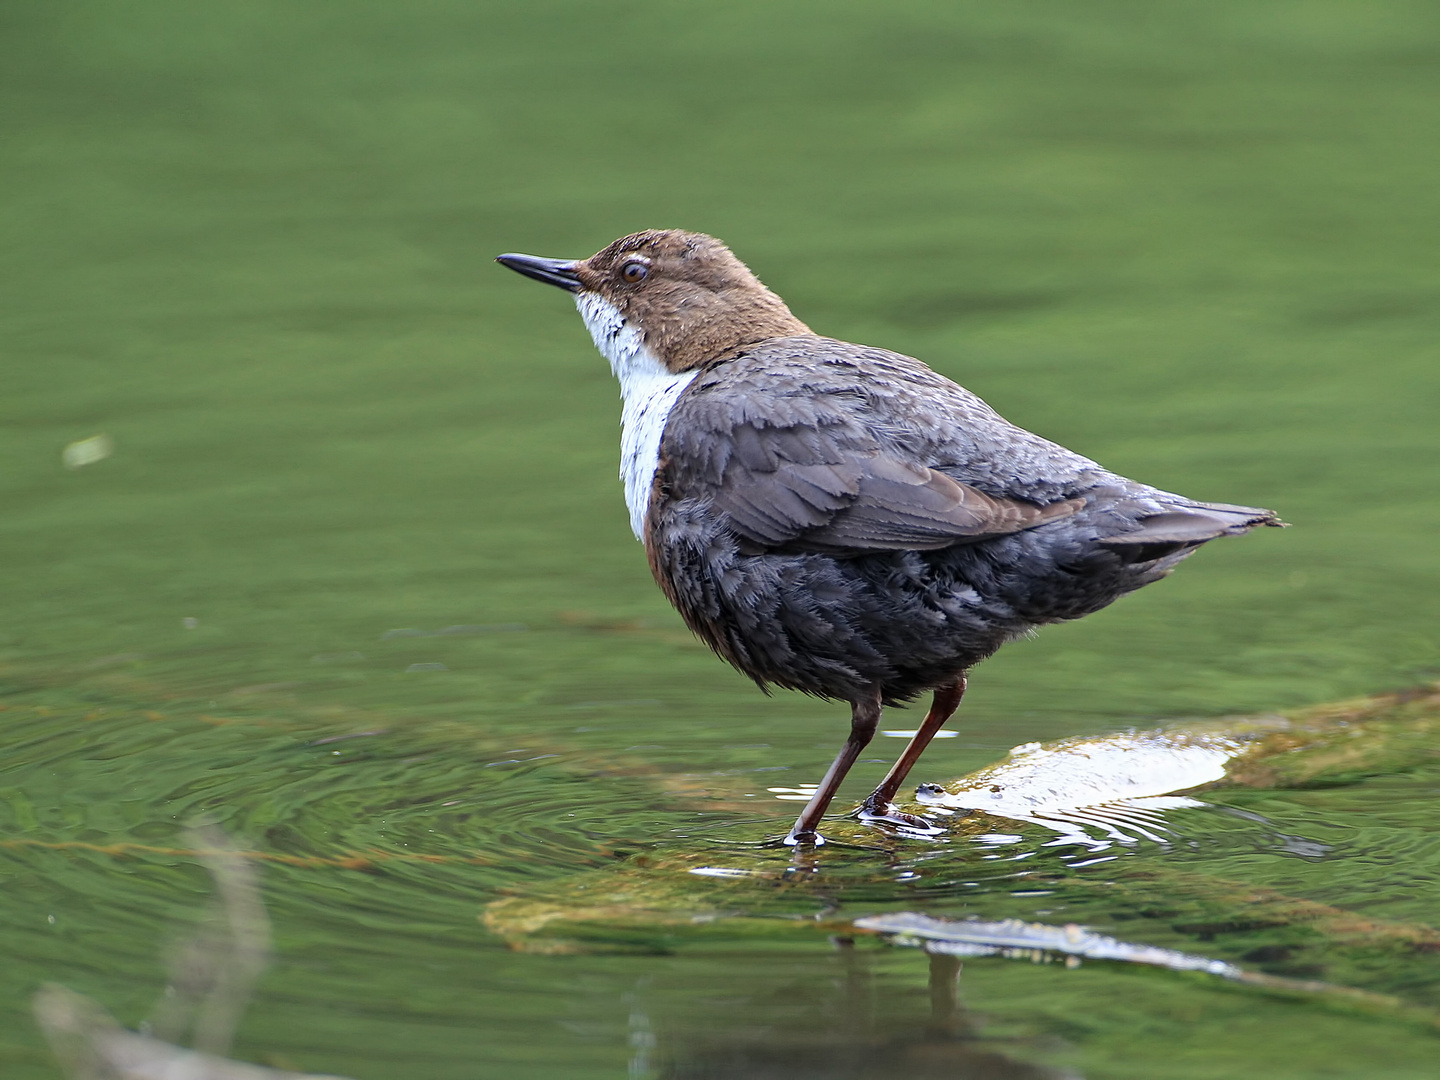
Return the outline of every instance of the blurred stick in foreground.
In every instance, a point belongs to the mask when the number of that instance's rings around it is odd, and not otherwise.
[[[271,935],[253,863],[237,852],[217,826],[207,825],[191,831],[187,838],[214,879],[215,891],[200,929],[176,949],[170,963],[168,984],[147,1027],[154,1034],[140,1034],[121,1027],[98,1003],[56,984],[47,984],[33,998],[35,1017],[70,1080],[344,1080],[285,1071],[225,1059],[255,984],[269,963]],[[193,1049],[175,1045],[190,1031]]]
[[[269,962],[271,937],[269,921],[261,901],[255,865],[237,853],[222,831],[210,824],[191,831],[186,841],[196,849],[216,886],[200,930],[176,949],[170,961],[168,985],[147,1026],[155,1038],[178,1043],[191,1030],[191,1046],[200,1052],[222,1055],[228,1051],[252,990]]]

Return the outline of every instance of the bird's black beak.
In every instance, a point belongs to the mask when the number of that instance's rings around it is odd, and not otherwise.
[[[579,291],[582,287],[579,279],[573,268],[576,264],[575,260],[552,259],[523,254],[508,253],[497,256],[496,261],[521,274],[539,281],[554,285],[571,292]]]

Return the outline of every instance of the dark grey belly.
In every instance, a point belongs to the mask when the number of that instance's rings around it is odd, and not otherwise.
[[[906,700],[945,682],[992,654],[1007,641],[1039,625],[1081,617],[1164,575],[1188,550],[1154,561],[1133,562],[1096,543],[1089,512],[1023,533],[931,552],[886,552],[841,559],[827,554],[741,554],[734,540],[698,506],[672,503],[663,530],[652,538],[652,561],[661,584],[690,626],[722,656],[761,685],[774,684],[829,698],[852,699],[870,687],[880,686],[888,703]]]

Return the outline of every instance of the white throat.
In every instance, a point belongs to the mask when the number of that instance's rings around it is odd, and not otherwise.
[[[599,351],[606,357],[620,385],[623,402],[620,473],[633,533],[643,541],[645,521],[658,460],[660,443],[666,421],[679,396],[698,372],[672,373],[644,344],[640,336],[611,303],[590,292],[575,293],[577,307]]]

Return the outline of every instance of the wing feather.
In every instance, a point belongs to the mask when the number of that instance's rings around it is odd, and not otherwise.
[[[709,437],[731,440],[730,453],[709,455],[711,462],[723,461],[718,470],[694,470],[680,486],[686,494],[701,496],[727,517],[736,534],[753,545],[796,551],[858,552],[880,550],[931,550],[1016,532],[1071,514],[1083,503],[1075,499],[1046,506],[984,493],[865,435],[858,437],[849,425],[766,424],[742,421]]]

